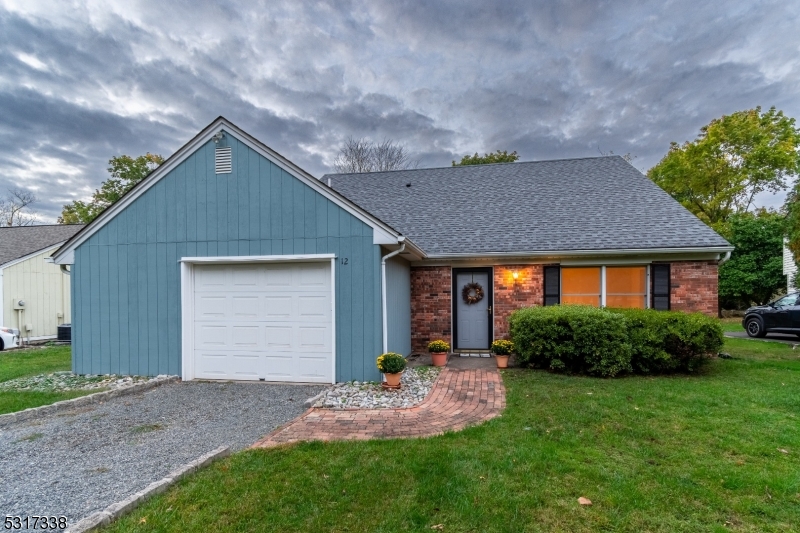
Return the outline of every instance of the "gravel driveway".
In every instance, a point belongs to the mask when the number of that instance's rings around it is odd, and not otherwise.
[[[0,514],[21,516],[42,515],[67,515],[70,524],[130,495],[163,477],[175,468],[225,444],[235,450],[245,448],[275,428],[302,413],[304,401],[322,390],[324,386],[251,383],[224,383],[188,382],[167,384],[143,392],[113,399],[98,405],[87,406],[0,428]]]

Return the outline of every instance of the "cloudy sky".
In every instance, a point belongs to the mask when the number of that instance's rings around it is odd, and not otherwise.
[[[421,166],[443,166],[467,153],[509,149],[530,160],[599,155],[599,151],[635,155],[634,166],[646,171],[666,153],[670,142],[690,140],[713,118],[742,109],[775,106],[800,119],[800,2],[598,1],[474,1],[414,2],[410,1],[262,2],[69,1],[0,0],[0,192],[14,186],[35,191],[42,221],[54,221],[64,203],[88,196],[107,177],[106,162],[113,155],[153,152],[167,156],[221,114],[318,177],[328,171],[342,141],[349,136],[392,139],[406,144]],[[778,206],[782,199],[764,196],[761,203]]]

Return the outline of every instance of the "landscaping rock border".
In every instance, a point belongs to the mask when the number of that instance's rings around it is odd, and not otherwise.
[[[132,511],[151,497],[162,493],[177,482],[188,475],[208,465],[214,461],[228,456],[231,452],[229,447],[222,446],[178,468],[160,480],[152,483],[142,490],[125,499],[110,505],[103,510],[95,513],[79,521],[75,525],[68,528],[65,533],[86,533],[106,525]]]
[[[25,421],[53,413],[105,401],[114,398],[140,392],[163,384],[176,382],[180,380],[180,376],[171,376],[161,375],[146,382],[134,384],[130,386],[96,393],[39,407],[26,409],[22,411],[0,415],[0,428],[18,422]]]

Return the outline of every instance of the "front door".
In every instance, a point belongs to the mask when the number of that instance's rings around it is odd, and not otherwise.
[[[468,350],[488,350],[490,346],[492,329],[491,325],[492,317],[492,273],[491,268],[477,268],[475,269],[453,269],[453,277],[454,283],[452,295],[454,303],[455,349]]]

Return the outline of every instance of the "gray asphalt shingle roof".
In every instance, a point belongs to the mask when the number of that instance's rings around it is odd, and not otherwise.
[[[334,189],[411,239],[429,255],[472,253],[517,252],[707,247],[729,245],[724,239],[619,156],[353,174],[331,174],[323,177]]]
[[[0,227],[0,266],[14,260],[44,249],[50,246],[67,240],[81,229],[84,225],[40,225],[36,226],[6,227]]]

